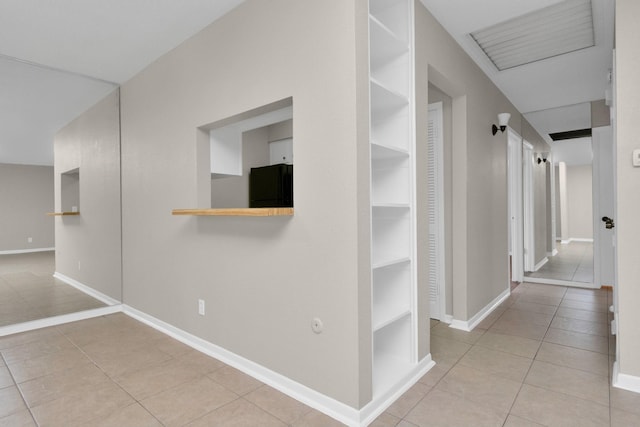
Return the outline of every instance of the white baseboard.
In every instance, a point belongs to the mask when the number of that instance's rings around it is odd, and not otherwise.
[[[121,304],[121,302],[88,286],[76,280],[69,277],[58,272],[55,272],[53,276],[54,277],[79,290],[94,298],[95,298],[104,303],[111,306]]]
[[[549,261],[548,257],[544,257],[540,262],[535,265],[533,271],[537,271]]]
[[[557,255],[558,254],[558,250],[557,249],[553,249],[553,251],[549,252],[547,252],[547,257],[553,257]]]
[[[10,250],[0,251],[0,255],[20,254],[27,253],[45,252],[49,251],[53,251],[55,250],[54,246],[49,248],[36,248],[28,249],[14,250]]]
[[[119,304],[106,307],[102,307],[83,311],[56,316],[0,327],[0,337],[17,333],[20,333],[34,330],[87,319],[115,313],[122,311],[122,306]]]
[[[573,242],[588,242],[593,243],[593,238],[569,238],[568,240],[564,240],[560,243],[565,244],[567,244]]]
[[[581,282],[576,282],[563,280],[542,278],[540,277],[532,277],[524,276],[524,282],[557,285],[569,287],[574,287],[594,289],[599,289],[601,288],[593,283]]]
[[[619,369],[619,365],[617,361],[615,361],[613,366],[612,385],[615,387],[630,391],[637,393],[640,393],[640,377],[626,374],[620,373]]]
[[[506,289],[502,293],[467,321],[453,319],[450,325],[451,328],[457,329],[469,332],[473,330],[476,326],[490,314],[505,300],[509,297],[510,293],[510,289]]]
[[[452,323],[454,319],[452,315],[445,315],[439,320],[444,323],[450,324]]]
[[[358,410],[297,382],[285,376],[202,339],[165,322],[127,305],[123,305],[123,312],[131,317],[136,319],[195,349],[219,360],[247,374],[297,400],[349,426],[358,426],[367,425],[383,412],[403,393],[414,384],[430,369],[435,365],[430,355],[424,359],[400,382],[396,388],[381,396],[374,399],[362,409]]]

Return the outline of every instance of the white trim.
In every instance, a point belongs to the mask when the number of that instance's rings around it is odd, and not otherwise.
[[[472,331],[476,326],[490,314],[503,302],[509,297],[510,293],[510,289],[506,289],[497,297],[467,321],[453,319],[449,327],[456,329],[462,330],[468,332]]]
[[[346,424],[356,426],[367,426],[371,423],[417,382],[421,378],[436,364],[432,359],[430,354],[424,358],[406,375],[392,388],[388,390],[383,394],[374,398],[360,410],[358,416],[359,422],[355,419],[353,424]],[[307,405],[325,413],[322,408],[314,406],[308,402]],[[290,396],[299,400],[296,396]],[[280,390],[287,394],[286,391]]]
[[[532,271],[537,271],[549,261],[548,257],[544,257],[541,261],[534,266],[534,270]]]
[[[620,373],[619,369],[619,365],[618,361],[615,361],[613,367],[612,384],[614,387],[630,391],[637,393],[640,393],[640,377],[626,374]]]
[[[440,322],[447,323],[447,324],[451,324],[452,323],[454,319],[452,315],[445,314],[441,320],[440,318]]]
[[[568,239],[567,243],[576,242],[588,242],[593,243],[595,239],[591,238],[574,238],[572,237]]]
[[[551,279],[536,277],[530,277],[526,276],[524,281],[530,283],[536,283],[556,285],[571,287],[576,287],[594,289],[599,289],[601,288],[593,283],[585,282],[566,281],[566,280]]]
[[[50,251],[54,251],[56,247],[51,247],[49,248],[36,248],[28,249],[14,250],[10,250],[0,251],[0,255],[20,254],[27,253],[45,252]]]
[[[115,313],[122,311],[122,306],[119,304],[106,307],[102,307],[88,310],[40,319],[16,324],[7,326],[0,327],[0,337],[8,335],[30,331],[42,328],[49,327],[91,318],[98,317]]]
[[[106,304],[111,306],[120,304],[121,302],[90,287],[76,280],[62,274],[58,272],[53,273],[53,277],[58,279],[90,296],[97,299]]]
[[[557,255],[558,254],[558,250],[555,248],[554,247],[553,251],[549,252],[547,252],[547,257],[553,257]]]
[[[571,241],[571,239],[565,239],[567,240],[562,239],[560,243],[564,245],[567,244],[569,244]]]
[[[123,305],[122,311],[127,315],[187,345],[201,352],[217,359],[249,375],[291,397],[337,420],[350,426],[357,426],[366,425],[372,421],[394,402],[398,397],[412,386],[430,369],[435,365],[429,355],[419,362],[413,370],[399,382],[397,386],[381,396],[373,400],[362,409],[358,410],[316,391],[285,376],[238,355],[127,305]]]

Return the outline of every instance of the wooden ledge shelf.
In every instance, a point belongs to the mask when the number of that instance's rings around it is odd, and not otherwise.
[[[50,212],[45,214],[48,216],[77,216],[81,214],[78,212]]]
[[[209,209],[176,209],[172,210],[172,215],[210,216],[251,216],[255,217],[274,216],[292,216],[294,213],[294,208],[290,207],[283,208],[237,208],[217,209],[213,208]]]

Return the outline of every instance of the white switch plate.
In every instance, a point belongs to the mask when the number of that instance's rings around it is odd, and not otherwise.
[[[203,299],[199,299],[198,302],[198,311],[199,315],[205,315],[205,302]]]
[[[632,159],[633,157],[633,166],[636,167],[640,167],[640,149],[637,149],[633,150]]]

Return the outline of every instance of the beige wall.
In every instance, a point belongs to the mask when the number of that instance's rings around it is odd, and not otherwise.
[[[122,87],[122,152],[124,287],[124,303],[268,368],[353,407],[360,407],[371,399],[370,269],[368,240],[369,218],[358,214],[368,208],[369,170],[362,160],[368,156],[367,125],[358,111],[369,108],[361,83],[368,78],[360,58],[366,45],[366,2],[278,0],[246,2],[141,72]],[[209,192],[208,144],[196,141],[197,127],[288,97],[293,97],[293,124],[295,160],[295,216],[289,217],[255,218],[228,217],[172,217],[171,209],[198,207]],[[315,316],[324,322],[324,333],[314,334],[310,324]],[[198,298],[206,300],[206,316],[197,315]]]
[[[54,212],[54,181],[53,166],[41,166],[10,164],[0,164],[0,253],[6,251],[24,251],[54,247],[54,223],[53,218],[45,216],[46,212]],[[28,237],[32,237],[32,243],[28,242]]]
[[[423,6],[420,2],[416,2],[416,76],[418,88],[417,108],[426,103],[420,96],[421,87],[427,93],[427,81],[432,83],[452,98],[452,240],[453,262],[453,314],[455,319],[468,320],[508,288],[507,153],[507,133],[491,134],[491,124],[497,122],[497,113],[508,112],[512,115],[509,125],[521,133],[521,117],[518,111],[482,72]],[[421,120],[418,114],[417,134],[421,136]]]
[[[61,174],[79,167],[79,204],[80,216],[55,217],[56,253],[56,271],[117,300],[121,300],[122,295],[121,276],[121,249],[120,166],[119,117],[119,95],[117,89],[55,134],[54,144],[55,202],[56,211],[61,211]],[[138,159],[139,163],[144,163],[144,159]]]
[[[635,0],[616,0],[616,75],[617,83],[616,96],[617,134],[616,138],[617,150],[617,216],[616,220],[617,240],[617,256],[618,344],[618,358],[620,373],[640,377],[640,313],[638,306],[640,302],[640,288],[637,281],[640,276],[640,262],[638,262],[638,243],[640,239],[640,200],[637,196],[640,192],[640,168],[633,168],[631,161],[632,151],[639,148],[638,139],[640,132],[640,76],[638,72],[640,65],[640,28],[636,20],[640,13],[640,3]]]
[[[568,236],[572,239],[593,239],[593,229],[592,164],[587,165],[567,165],[566,172],[567,217]]]

